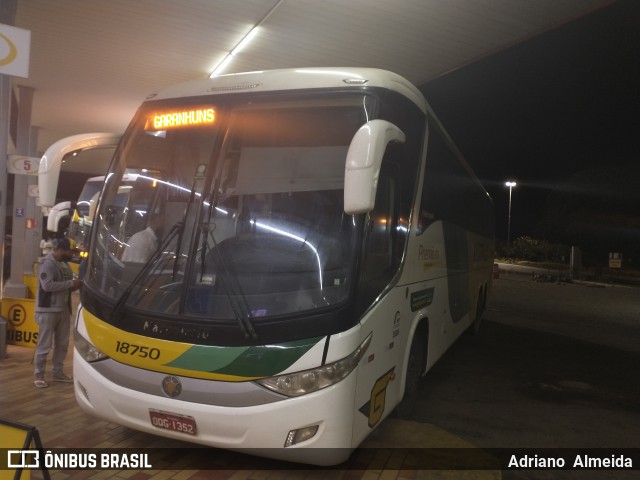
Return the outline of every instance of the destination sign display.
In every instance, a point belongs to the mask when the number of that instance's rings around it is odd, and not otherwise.
[[[193,107],[182,110],[175,110],[160,112],[155,112],[149,116],[146,123],[145,130],[164,130],[212,124],[215,122],[216,114],[215,109],[210,106],[202,106],[200,107]]]

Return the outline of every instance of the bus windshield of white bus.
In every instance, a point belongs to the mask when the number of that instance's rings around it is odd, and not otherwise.
[[[76,203],[75,212],[70,223],[68,236],[75,242],[77,248],[83,257],[89,249],[89,243],[92,224],[98,202],[98,198],[105,180],[104,176],[88,178],[80,194]],[[116,199],[115,204],[121,207],[125,206],[127,202],[129,194],[138,176],[136,173],[127,173],[122,179]]]
[[[127,132],[108,173],[94,224],[93,244],[86,281],[88,288],[107,296],[114,305],[113,315],[128,312],[176,316],[211,322],[235,322],[245,317],[251,322],[338,305],[346,300],[353,279],[354,217],[344,214],[343,201],[345,159],[352,136],[371,116],[373,98],[360,94],[300,96],[279,99],[233,101],[234,95],[216,97],[214,101],[185,99],[145,103]],[[140,172],[135,181],[127,184],[126,202],[122,202],[127,169]]]

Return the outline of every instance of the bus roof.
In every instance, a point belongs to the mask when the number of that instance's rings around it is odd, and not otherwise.
[[[421,92],[411,83],[399,75],[385,70],[370,68],[301,68],[299,69],[283,69],[251,72],[222,75],[212,78],[192,81],[168,87],[148,96],[146,100],[151,100],[186,97],[216,94],[232,94],[246,91],[261,92],[306,89],[331,88],[350,88],[359,89],[363,87],[379,87],[398,92],[408,98],[426,113],[427,109],[427,103]]]

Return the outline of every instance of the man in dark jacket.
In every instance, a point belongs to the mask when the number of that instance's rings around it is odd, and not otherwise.
[[[41,388],[48,387],[48,383],[44,378],[47,356],[53,345],[53,381],[72,382],[72,378],[63,372],[63,363],[67,353],[70,335],[71,297],[71,292],[80,288],[82,282],[74,277],[67,262],[71,257],[72,253],[69,239],[63,238],[53,241],[53,252],[49,253],[40,263],[38,270],[38,285],[35,308],[35,320],[39,327],[38,341],[35,353],[35,373],[34,386]]]

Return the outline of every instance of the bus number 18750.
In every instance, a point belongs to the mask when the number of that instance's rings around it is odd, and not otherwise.
[[[143,358],[149,358],[153,360],[159,359],[160,355],[160,350],[156,348],[150,348],[146,346],[142,346],[126,342],[116,341],[116,352],[121,353],[126,355],[137,356]]]

